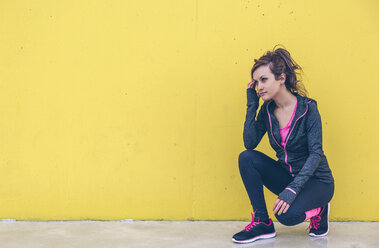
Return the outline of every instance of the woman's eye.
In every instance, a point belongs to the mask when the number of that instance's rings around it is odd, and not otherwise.
[[[265,81],[266,79],[267,78],[262,78],[262,81]]]

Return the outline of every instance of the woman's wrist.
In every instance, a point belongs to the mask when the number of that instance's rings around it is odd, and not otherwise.
[[[284,189],[279,195],[278,198],[282,200],[291,205],[294,200],[295,199],[297,195],[295,191],[289,188]]]
[[[259,102],[259,98],[255,90],[256,89],[251,88],[247,88],[247,97],[248,103],[255,102]]]

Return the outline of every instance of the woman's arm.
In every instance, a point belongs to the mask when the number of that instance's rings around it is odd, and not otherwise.
[[[321,160],[324,153],[322,149],[322,124],[316,101],[312,101],[309,105],[309,114],[308,118],[306,122],[306,126],[308,146],[309,155],[304,165],[300,171],[295,177],[293,181],[286,187],[286,189],[279,194],[278,198],[290,204],[291,204],[303,187],[304,185],[313,174],[319,165]]]
[[[256,118],[256,114],[259,104],[259,99],[257,94],[254,88],[247,88],[247,107],[246,118],[244,123],[244,127],[243,134],[244,145],[246,149],[254,149],[260,142],[263,136],[267,130],[264,120],[264,112],[262,106],[258,114],[257,121]]]

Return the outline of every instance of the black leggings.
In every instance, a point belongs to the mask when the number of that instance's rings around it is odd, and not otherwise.
[[[256,215],[258,217],[266,218],[268,216],[263,189],[263,185],[272,192],[277,195],[283,191],[294,178],[286,171],[282,168],[279,162],[260,152],[255,150],[246,150],[239,155],[239,169],[245,187]],[[303,188],[293,202],[286,213],[280,215],[274,214],[279,222],[285,225],[295,225],[304,222],[308,217],[307,211],[315,209],[324,206],[332,199],[334,192],[334,183],[329,184],[318,181],[312,178],[310,178],[305,184]]]

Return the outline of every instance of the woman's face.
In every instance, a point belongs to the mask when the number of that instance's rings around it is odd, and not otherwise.
[[[285,75],[283,72],[282,76],[283,77],[278,79],[280,80],[276,80],[274,75],[271,71],[269,67],[269,65],[259,66],[254,72],[253,75],[253,80],[256,84],[256,88],[257,92],[264,101],[267,101],[272,99],[278,94],[280,90],[282,85],[284,86],[285,79]]]

